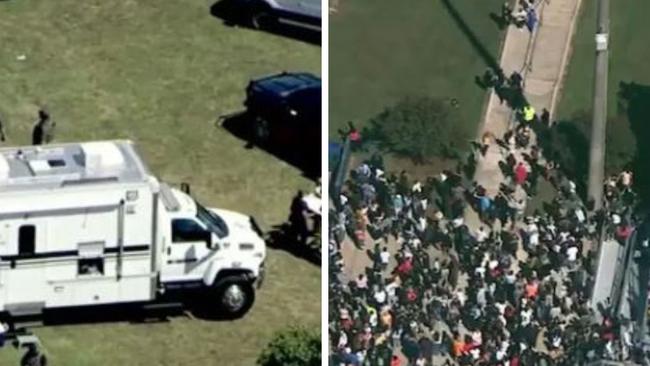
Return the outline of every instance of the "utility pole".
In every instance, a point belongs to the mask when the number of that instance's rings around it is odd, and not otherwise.
[[[593,118],[591,136],[590,157],[588,191],[588,198],[594,200],[596,210],[601,208],[602,204],[606,142],[607,105],[608,103],[608,49],[609,27],[609,0],[598,0],[598,20],[596,37],[596,58],[594,80],[593,109]]]

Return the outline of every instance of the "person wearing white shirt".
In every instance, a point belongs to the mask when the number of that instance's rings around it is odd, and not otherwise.
[[[5,334],[9,331],[9,327],[8,324],[1,322],[0,323],[0,348],[4,346],[6,340],[7,334]]]
[[[457,298],[461,305],[463,307],[467,299],[467,296],[464,290],[458,290],[455,294]]]
[[[573,245],[567,249],[567,256],[568,260],[572,263],[576,261],[577,259],[578,254],[579,250],[577,246]]]
[[[477,274],[481,279],[485,278],[485,274],[486,270],[485,267],[481,266],[475,268],[475,274]]]
[[[480,346],[481,344],[482,346],[482,335],[481,331],[477,330],[476,330],[472,332],[471,337],[473,342]]]
[[[383,305],[386,301],[387,295],[386,291],[378,288],[375,291],[374,296],[373,296],[376,302],[381,305],[382,303]]]
[[[488,263],[488,268],[491,270],[493,270],[497,268],[499,264],[499,261],[496,259],[491,259]]]
[[[474,349],[470,350],[470,354],[474,360],[478,360],[480,357],[480,352],[481,354],[480,348],[472,348]]]
[[[461,217],[456,218],[452,220],[452,224],[454,228],[458,228],[463,225],[464,221],[464,219],[461,215]]]
[[[531,323],[533,313],[532,309],[528,308],[527,309],[523,309],[520,314],[522,319],[521,324],[524,327]]]
[[[390,258],[391,256],[386,247],[385,246],[380,254],[381,265],[387,266],[389,264]]]
[[[396,289],[399,288],[399,284],[395,281],[393,281],[386,286],[386,292],[387,292],[389,297],[393,299],[396,295]]]
[[[415,181],[417,182],[412,186],[412,192],[414,192],[421,193],[422,189],[422,185],[419,181]]]
[[[480,226],[476,233],[476,240],[478,243],[482,243],[490,236],[485,228],[486,227],[481,226]]]
[[[479,289],[476,296],[476,301],[482,309],[483,308],[486,306],[487,302],[487,288],[483,287]]]
[[[419,224],[418,228],[420,232],[424,232],[427,226],[427,222],[425,217],[421,217],[420,219],[419,217],[418,224]]]
[[[501,315],[503,315],[507,306],[505,303],[496,302],[495,305],[495,306]]]
[[[344,348],[347,346],[348,340],[346,333],[343,331],[341,331],[339,335],[338,347],[339,349]]]

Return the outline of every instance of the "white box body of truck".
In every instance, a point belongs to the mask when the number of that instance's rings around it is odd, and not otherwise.
[[[156,301],[166,290],[186,287],[203,288],[209,295],[206,299],[214,309],[240,317],[249,309],[254,299],[254,282],[261,280],[266,252],[261,232],[252,218],[231,211],[204,208],[187,194],[159,182],[149,171],[130,141],[102,141],[97,142],[0,149],[0,311],[11,315],[34,314],[46,309],[92,305]]]

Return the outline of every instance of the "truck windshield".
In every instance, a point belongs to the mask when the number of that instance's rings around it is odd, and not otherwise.
[[[216,234],[220,238],[225,238],[228,234],[228,228],[224,220],[220,216],[204,207],[200,203],[196,202],[197,212],[197,218],[206,225],[208,229]]]

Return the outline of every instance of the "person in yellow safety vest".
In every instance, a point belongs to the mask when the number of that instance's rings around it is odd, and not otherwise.
[[[524,121],[527,122],[532,122],[535,118],[536,114],[535,113],[535,109],[530,105],[528,105],[523,108],[523,113]]]

